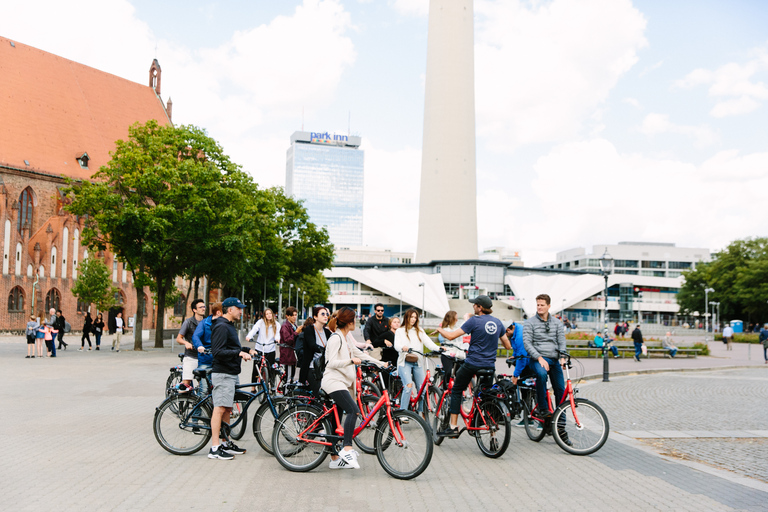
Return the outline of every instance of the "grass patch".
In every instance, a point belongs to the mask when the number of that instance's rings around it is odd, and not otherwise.
[[[734,333],[733,343],[742,343],[759,344],[759,333]],[[723,339],[722,333],[717,333],[714,337],[714,341],[722,341]]]

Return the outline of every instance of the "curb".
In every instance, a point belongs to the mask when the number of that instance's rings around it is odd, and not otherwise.
[[[618,377],[639,375],[660,373],[673,372],[701,372],[732,369],[755,368],[765,368],[765,365],[735,365],[711,367],[691,368],[664,368],[639,370],[629,370],[613,372],[609,373],[611,377],[615,376]],[[586,381],[590,381],[602,379],[603,375],[600,373],[598,374],[585,375],[579,380]]]

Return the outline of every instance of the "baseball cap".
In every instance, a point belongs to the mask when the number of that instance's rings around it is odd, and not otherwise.
[[[237,307],[243,310],[246,306],[242,303],[241,303],[239,299],[235,297],[229,297],[223,301],[222,306],[225,312],[228,307]]]
[[[480,295],[473,299],[469,299],[469,302],[475,304],[479,305],[481,307],[489,309],[493,306],[491,299],[486,295]]]

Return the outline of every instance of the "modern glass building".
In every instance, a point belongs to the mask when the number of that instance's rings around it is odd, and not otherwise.
[[[327,132],[302,132],[298,131],[291,136],[291,145],[287,152],[286,177],[286,194],[303,201],[312,222],[327,228],[332,243],[337,246],[363,246],[363,236],[364,151],[360,150],[361,138],[353,136],[332,134]]]

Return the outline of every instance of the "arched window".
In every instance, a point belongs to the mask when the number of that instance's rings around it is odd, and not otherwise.
[[[80,235],[79,233],[79,229],[75,228],[74,233],[74,243],[72,265],[72,278],[75,279],[77,278],[78,252],[79,252],[79,239]]]
[[[22,229],[27,228],[31,230],[31,226],[34,204],[34,195],[31,188],[28,187],[22,191],[19,200],[20,205],[19,216],[17,222],[17,231],[22,235]]]
[[[113,282],[117,282],[117,276],[118,262],[117,258],[114,258],[113,261],[113,271],[112,280]]]
[[[21,243],[17,243],[16,249],[15,270],[15,275],[20,276],[21,274],[21,263],[22,249],[22,245]]]
[[[33,266],[32,264],[28,264],[27,271],[27,277],[32,278],[33,276],[34,271]]]
[[[117,305],[121,306],[125,303],[125,298],[122,291],[119,290],[114,293],[113,297]]]
[[[184,314],[185,302],[185,298],[184,294],[181,294],[178,299],[174,306],[174,316],[181,316]]]
[[[38,270],[38,274],[40,278],[44,278],[45,276],[45,269],[43,265],[40,265],[39,269]]]
[[[90,304],[78,299],[77,302],[77,312],[80,313],[84,313],[88,311]]]
[[[67,276],[67,257],[69,246],[69,230],[66,226],[63,228],[62,245],[61,266],[61,278],[65,279]],[[54,272],[52,269],[51,273],[51,277],[56,277]]]
[[[46,296],[45,305],[45,309],[46,313],[52,308],[56,309],[56,310],[60,309],[60,292],[56,288],[52,288],[47,292]]]
[[[16,286],[11,290],[8,301],[8,312],[22,312],[24,309],[24,293],[22,287]]]
[[[50,265],[51,271],[50,275],[52,279],[56,277],[56,265],[57,249],[55,246],[51,248],[51,258]]]

